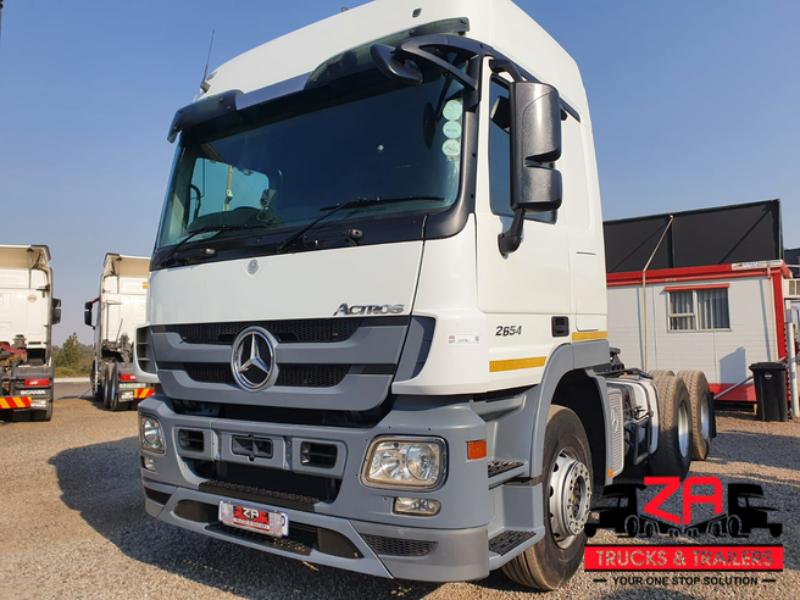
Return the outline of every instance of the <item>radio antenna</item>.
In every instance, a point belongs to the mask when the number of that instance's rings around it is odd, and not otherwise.
[[[212,29],[208,50],[207,57],[201,82],[201,88],[203,91],[207,91],[206,79],[207,79],[211,55],[214,41],[215,29]],[[2,0],[0,0],[1,4]]]

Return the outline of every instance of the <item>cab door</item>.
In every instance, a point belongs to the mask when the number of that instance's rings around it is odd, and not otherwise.
[[[528,213],[524,225],[522,243],[516,251],[503,258],[498,248],[498,235],[510,227],[512,219],[510,188],[511,173],[508,101],[508,81],[485,69],[479,139],[480,152],[476,198],[478,297],[479,309],[488,314],[490,365],[532,365],[544,362],[540,359],[547,356],[555,343],[568,339],[569,327],[560,341],[553,339],[553,317],[570,317],[572,289],[569,235],[562,209],[541,213]],[[519,359],[525,359],[521,362],[505,362]],[[570,183],[565,181],[565,190]]]

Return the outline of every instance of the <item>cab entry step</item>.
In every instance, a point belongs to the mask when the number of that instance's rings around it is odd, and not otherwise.
[[[499,534],[489,540],[489,551],[499,555],[504,555],[525,542],[534,536],[534,532],[520,531],[509,530]]]
[[[487,474],[489,479],[507,471],[514,469],[523,465],[524,463],[520,461],[497,459],[488,461],[487,466]]]

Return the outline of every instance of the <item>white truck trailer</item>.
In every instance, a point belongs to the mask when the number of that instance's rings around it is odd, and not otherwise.
[[[158,373],[161,391],[139,405],[141,465],[146,511],[159,519],[208,536],[291,558],[387,577],[433,581],[479,579],[498,567],[522,584],[551,590],[569,579],[581,563],[592,496],[619,478],[648,472],[683,477],[690,466],[692,435],[703,435],[692,417],[701,379],[693,373],[691,394],[681,379],[664,373],[654,379],[609,363],[602,219],[589,109],[578,68],[570,56],[524,12],[507,0],[377,0],[288,34],[233,59],[209,75],[196,102],[177,111],[168,135],[179,144],[151,265],[149,315],[137,346],[143,369]]]
[[[0,245],[0,415],[6,416],[28,411],[32,419],[39,421],[50,421],[53,409],[53,383],[52,326],[60,322],[61,310],[61,301],[53,297],[53,275],[50,263],[51,258],[49,248],[43,245]]]
[[[84,322],[94,330],[94,356],[91,374],[91,380],[94,397],[108,409],[114,411],[135,407],[137,402],[153,394],[155,377],[141,377],[134,365],[134,345],[137,328],[145,323],[150,258],[107,253],[105,257],[100,282],[99,296],[84,304]]]

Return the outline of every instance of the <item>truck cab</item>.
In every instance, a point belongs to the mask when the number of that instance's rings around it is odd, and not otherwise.
[[[143,331],[138,358],[156,367],[162,391],[139,405],[142,478],[147,512],[159,519],[215,538],[290,557],[385,577],[433,581],[480,579],[499,567],[522,584],[550,590],[567,581],[580,565],[591,498],[626,468],[626,426],[641,433],[635,454],[637,464],[662,449],[670,471],[684,475],[690,461],[675,437],[659,437],[655,387],[648,379],[622,372],[614,383],[593,368],[609,363],[601,210],[590,115],[578,68],[572,58],[533,20],[509,0],[377,0],[273,40],[227,62],[208,76],[196,101],[177,111],[167,135],[178,146],[151,265],[147,326]]]
[[[53,410],[53,383],[52,326],[60,322],[61,312],[61,301],[53,296],[53,277],[49,247],[41,245],[0,245],[0,415],[5,416],[28,412],[33,420],[50,421]]]
[[[92,395],[107,409],[113,411],[136,407],[137,402],[152,395],[157,379],[137,372],[135,358],[135,342],[137,329],[145,323],[149,268],[149,258],[108,253],[104,259],[98,296],[84,304],[84,322],[94,330],[94,354],[91,373]]]

